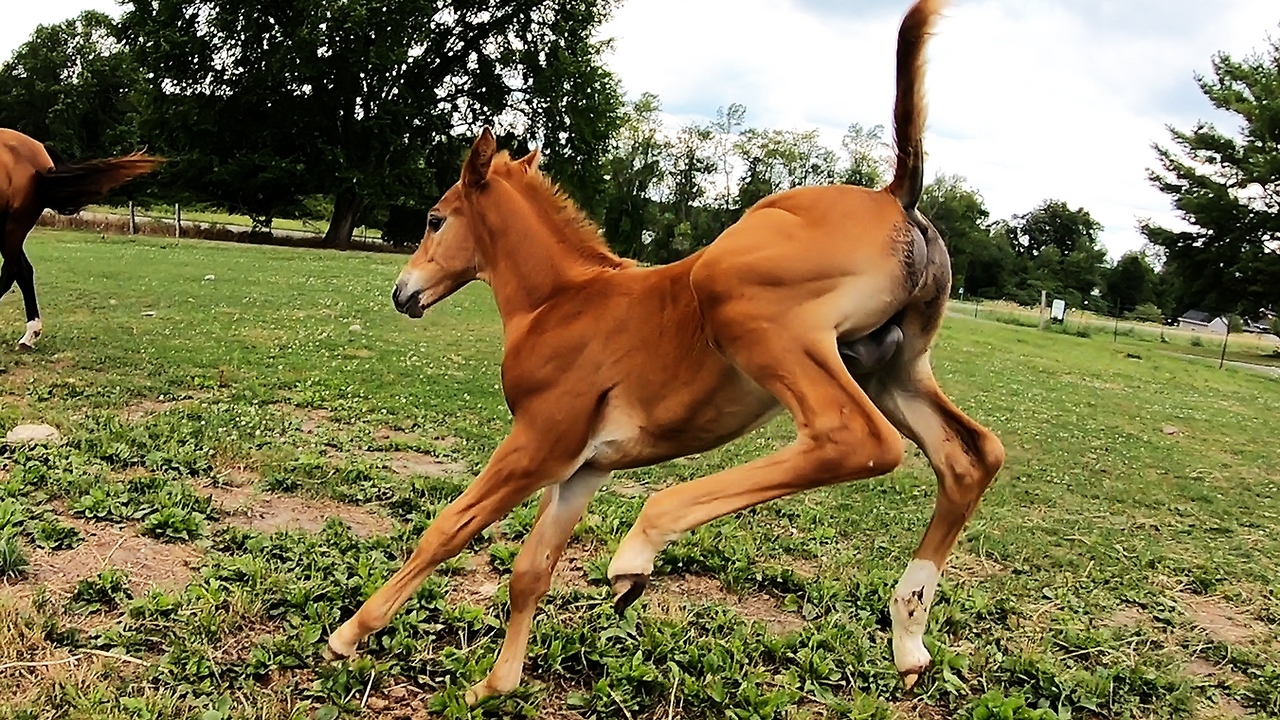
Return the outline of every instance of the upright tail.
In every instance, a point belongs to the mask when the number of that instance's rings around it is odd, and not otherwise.
[[[894,134],[896,153],[896,164],[893,178],[887,189],[907,211],[915,208],[923,192],[924,180],[924,161],[923,138],[926,113],[923,83],[925,68],[925,47],[935,21],[945,4],[945,0],[918,0],[908,12],[900,28],[897,51],[897,84],[894,114]]]
[[[41,207],[52,209],[60,214],[69,215],[77,213],[87,205],[104,197],[107,193],[132,179],[150,172],[162,162],[161,158],[136,153],[128,156],[57,166],[53,169],[39,174],[37,182],[37,199]]]

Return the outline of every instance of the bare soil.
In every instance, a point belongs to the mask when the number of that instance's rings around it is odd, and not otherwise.
[[[763,622],[769,632],[780,635],[796,631],[804,627],[806,623],[802,618],[779,607],[775,599],[759,594],[741,596],[728,592],[719,581],[709,577],[694,575],[680,575],[656,578],[646,593],[652,607],[674,614],[676,610],[694,604],[713,602],[727,606],[748,620]]]
[[[312,532],[321,530],[329,517],[337,517],[347,524],[357,536],[366,537],[390,532],[395,526],[390,519],[363,509],[331,501],[312,499],[291,495],[260,492],[250,487],[210,487],[203,490],[226,515],[224,522],[233,526],[269,533],[285,530],[300,530]]]

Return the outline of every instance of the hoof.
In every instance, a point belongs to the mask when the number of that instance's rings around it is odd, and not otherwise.
[[[902,682],[903,680],[904,690],[909,691],[914,687],[919,677],[920,672],[910,672],[901,674]]]
[[[484,700],[499,693],[488,685],[487,680],[476,684],[469,689],[465,694],[464,699],[468,707],[474,708]]]
[[[345,650],[335,646],[335,641],[332,636],[328,641],[323,651],[323,655],[326,660],[333,661],[348,659],[355,657],[357,653],[354,647]]]
[[[623,574],[613,579],[613,587],[615,595],[614,604],[614,610],[619,615],[623,614],[625,610],[637,601],[645,591],[649,583],[650,579],[648,575],[640,574]]]
[[[29,343],[25,341],[18,341],[16,348],[17,352],[24,353],[31,352],[35,349],[33,344]]]

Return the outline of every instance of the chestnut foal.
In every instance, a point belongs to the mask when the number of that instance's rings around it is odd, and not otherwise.
[[[414,318],[475,278],[491,285],[504,328],[503,387],[514,425],[477,478],[428,528],[410,559],[327,642],[332,656],[352,656],[361,640],[385,626],[438,564],[460,552],[473,537],[539,489],[544,489],[534,527],[515,561],[510,587],[511,614],[504,644],[490,675],[468,692],[468,702],[515,689],[520,682],[535,606],[549,587],[553,569],[590,499],[614,470],[644,466],[714,448],[757,428],[785,407],[799,431],[794,443],[758,460],[654,493],[621,543],[608,570],[619,610],[634,602],[646,587],[657,553],[678,535],[719,517],[796,492],[890,472],[902,461],[904,433],[928,455],[940,483],[934,516],[891,601],[894,661],[909,688],[931,659],[922,642],[939,575],[955,540],[1004,460],[1002,443],[963,413],[941,392],[930,369],[929,348],[942,319],[950,285],[949,257],[937,232],[915,209],[923,187],[923,47],[942,2],[919,0],[906,16],[899,34],[895,132],[898,151],[893,182],[881,192],[843,185],[790,190],[762,200],[706,249],[667,267],[641,268],[610,253],[592,223],[537,170],[538,152],[516,161],[498,152],[488,127],[477,137],[458,182],[433,208],[423,242],[398,279],[392,297],[398,310]]]

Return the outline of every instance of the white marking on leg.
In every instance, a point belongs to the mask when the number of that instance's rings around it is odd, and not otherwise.
[[[923,637],[927,627],[929,610],[935,595],[940,574],[938,567],[929,560],[914,559],[908,565],[898,584],[890,605],[893,630],[893,652],[897,669],[904,674],[917,674],[929,665],[931,658],[923,643]]]
[[[26,323],[26,332],[19,342],[20,347],[33,348],[36,341],[42,333],[43,328],[41,319],[37,318]]]

